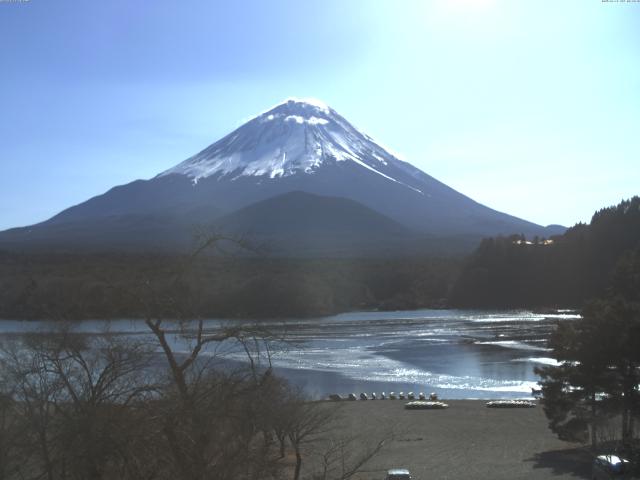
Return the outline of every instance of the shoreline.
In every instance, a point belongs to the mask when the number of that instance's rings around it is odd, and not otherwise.
[[[343,398],[342,402],[348,402],[346,397],[353,392],[359,400],[362,391],[370,396],[372,392],[376,392],[378,396],[377,402],[401,402],[409,400],[390,400],[388,396],[391,392],[407,394],[412,391],[416,397],[421,391],[427,396],[433,392],[437,394],[439,398],[447,398],[453,400],[488,401],[493,400],[534,400],[529,385],[521,391],[515,389],[498,391],[490,389],[482,390],[470,388],[445,388],[426,385],[418,381],[414,382],[394,382],[354,379],[338,373],[319,370],[311,370],[291,368],[276,366],[274,372],[296,385],[302,388],[315,400],[327,400],[331,394],[338,394]],[[380,400],[380,394],[384,391],[387,395],[387,400]]]
[[[581,307],[571,306],[538,307],[532,306],[511,306],[507,307],[465,306],[438,303],[438,304],[425,305],[407,309],[399,308],[359,308],[311,313],[307,312],[285,316],[245,314],[230,316],[208,314],[204,320],[210,320],[234,322],[245,321],[261,322],[276,321],[288,322],[298,320],[309,320],[315,318],[322,318],[361,313],[365,314],[378,313],[383,314],[404,312],[457,310],[464,311],[471,310],[485,313],[496,312],[529,312],[540,315],[554,315],[562,313],[570,313],[579,314]],[[32,316],[21,318],[17,316],[0,316],[0,322],[56,322],[61,323],[106,322],[126,320],[131,321],[145,321],[144,315],[134,316],[124,316],[120,315],[100,317],[72,318],[61,320],[55,320],[42,316]],[[171,322],[177,322],[181,319],[168,317],[163,320]],[[195,317],[193,321],[198,321]]]
[[[274,322],[270,327],[278,334],[286,335],[291,343],[278,347],[270,360],[275,373],[291,381],[316,400],[333,393],[343,394],[366,392],[436,392],[441,398],[474,399],[529,399],[532,387],[537,388],[538,378],[533,372],[542,350],[539,343],[555,326],[555,321],[527,312],[498,311],[487,314],[478,311],[419,310],[388,313],[360,313],[313,320],[301,320],[290,323]],[[108,332],[130,335],[148,335],[149,331],[141,320],[121,319],[112,322],[92,321],[71,324],[72,331],[87,334]],[[0,333],[35,331],[43,333],[56,327],[52,322],[0,322]],[[206,331],[221,327],[221,320],[205,319]],[[227,362],[241,362],[245,355],[228,355]],[[187,340],[174,337],[175,348],[182,349]],[[168,332],[177,327],[167,320],[166,327]]]

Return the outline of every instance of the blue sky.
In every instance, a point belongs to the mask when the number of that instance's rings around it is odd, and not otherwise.
[[[91,1],[33,0],[0,3],[0,229],[35,223],[118,184],[156,175],[220,138],[248,118],[291,96],[320,98],[361,129],[431,175],[488,206],[543,224],[588,221],[594,210],[640,193],[640,3],[604,2],[600,0],[550,1],[450,0],[285,1],[125,0]]]

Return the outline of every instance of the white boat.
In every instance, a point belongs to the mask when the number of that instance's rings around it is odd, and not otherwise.
[[[445,409],[449,407],[449,405],[443,402],[437,401],[423,401],[417,400],[419,401],[415,401],[409,402],[405,404],[405,409],[413,410],[434,409]]]
[[[485,404],[489,408],[532,408],[536,407],[536,403],[534,402],[523,400],[499,400],[495,401],[490,401]]]

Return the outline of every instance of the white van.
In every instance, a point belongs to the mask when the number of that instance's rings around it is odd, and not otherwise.
[[[631,476],[630,469],[631,465],[629,461],[614,455],[609,454],[607,455],[600,455],[595,458],[593,462],[592,475],[592,480],[628,479],[634,478]]]
[[[408,469],[392,469],[387,472],[386,480],[411,480],[412,478]]]

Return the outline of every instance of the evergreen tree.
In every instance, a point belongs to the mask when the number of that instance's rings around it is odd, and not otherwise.
[[[620,436],[625,447],[630,446],[633,440],[634,420],[640,412],[640,393],[637,388],[640,381],[640,309],[638,303],[618,295],[606,299],[591,302],[583,311],[582,318],[570,323],[560,323],[550,342],[554,357],[562,364],[536,369],[540,375],[544,398],[544,409],[551,429],[561,438],[569,440],[583,440],[588,427],[591,431],[591,444],[594,449],[597,445],[597,425],[610,416],[621,415]]]

